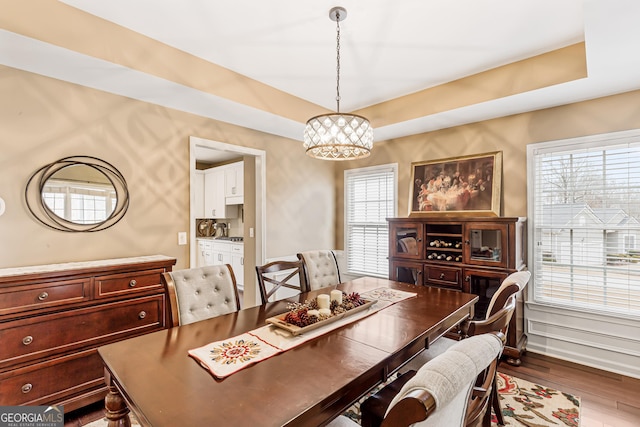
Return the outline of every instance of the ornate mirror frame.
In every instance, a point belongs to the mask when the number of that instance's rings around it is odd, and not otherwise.
[[[104,230],[116,224],[125,214],[129,205],[129,194],[127,185],[123,175],[111,164],[103,160],[89,156],[69,156],[43,166],[31,175],[25,188],[25,201],[30,212],[39,222],[54,230],[69,232],[92,232]],[[59,215],[46,203],[43,194],[48,181],[57,173],[66,168],[76,167],[85,166],[92,170],[90,171],[106,178],[105,182],[111,185],[115,194],[115,200],[110,213],[104,220],[77,222]]]

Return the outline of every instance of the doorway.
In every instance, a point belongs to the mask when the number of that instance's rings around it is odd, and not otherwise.
[[[234,158],[241,157],[247,160],[253,160],[255,181],[248,184],[252,187],[255,183],[255,197],[245,203],[245,217],[243,234],[244,238],[244,278],[243,307],[251,307],[259,304],[260,298],[256,281],[255,266],[264,264],[266,223],[266,172],[265,167],[266,153],[261,150],[191,136],[189,140],[190,166],[190,208],[189,220],[190,240],[190,267],[195,268],[197,257],[195,202],[196,162],[204,162],[211,163],[220,162]]]

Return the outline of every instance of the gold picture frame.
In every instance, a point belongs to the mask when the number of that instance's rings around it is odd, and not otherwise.
[[[501,208],[502,151],[430,161],[415,162],[411,164],[412,170],[410,186],[409,216],[443,215],[450,216],[500,216]]]

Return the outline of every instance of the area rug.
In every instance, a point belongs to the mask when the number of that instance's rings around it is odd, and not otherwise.
[[[576,396],[501,373],[498,373],[498,389],[502,411],[506,425],[513,426],[539,427],[556,426],[579,427],[580,398]],[[494,414],[492,426],[496,425],[496,419]]]
[[[498,372],[498,388],[505,425],[515,427],[548,427],[552,426],[563,427],[579,427],[579,418],[580,398],[548,387],[539,385]],[[360,422],[360,403],[380,388],[378,387],[349,408],[344,414],[356,422]],[[498,426],[496,416],[492,413],[492,427]]]

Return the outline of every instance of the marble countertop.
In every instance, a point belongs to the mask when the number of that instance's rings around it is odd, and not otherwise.
[[[62,263],[30,266],[6,268],[0,269],[0,277],[22,275],[78,269],[102,267],[123,264],[160,261],[174,260],[174,258],[162,255],[153,255],[149,256],[145,256],[87,261]]]

